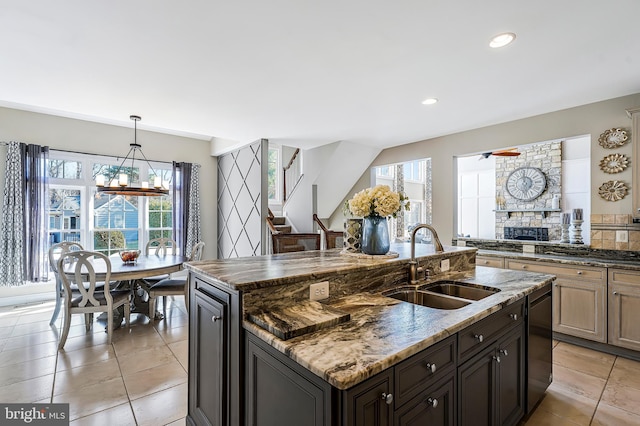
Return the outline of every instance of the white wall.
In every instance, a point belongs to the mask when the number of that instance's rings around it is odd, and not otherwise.
[[[487,151],[542,141],[555,140],[577,136],[589,135],[592,141],[589,147],[582,147],[591,151],[590,168],[592,178],[590,182],[591,203],[590,208],[592,213],[633,214],[631,195],[616,203],[604,201],[598,195],[598,188],[607,178],[599,169],[599,161],[611,151],[598,146],[598,138],[605,130],[616,127],[630,128],[631,122],[624,109],[640,106],[640,93],[631,95],[541,115],[408,144],[384,150],[373,162],[371,166],[390,164],[428,157],[432,157],[433,189],[433,224],[444,242],[451,241],[454,234],[455,210],[455,176],[454,157],[471,153]],[[345,198],[370,185],[368,170],[360,178],[354,187],[346,194]],[[331,217],[330,226],[335,229],[340,229],[344,218],[340,210],[336,209]],[[616,177],[630,184],[635,164],[625,170]],[[631,156],[632,147],[630,142],[615,151]],[[464,117],[460,117],[460,127],[465,128]]]
[[[49,146],[51,149],[75,151],[87,153],[117,156],[125,156],[134,137],[133,122],[129,126],[123,127],[61,117],[0,107],[0,141],[16,141]],[[143,121],[139,124],[137,137],[148,160],[191,162],[201,164],[200,186],[203,240],[206,244],[204,258],[214,258],[217,251],[216,237],[217,229],[216,191],[217,187],[217,159],[210,155],[210,143],[207,141],[141,130]],[[0,189],[4,189],[4,173],[6,154],[6,146],[0,146]],[[128,111],[122,114],[127,121]]]

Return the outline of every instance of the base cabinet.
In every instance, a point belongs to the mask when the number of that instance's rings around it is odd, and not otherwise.
[[[489,425],[512,425],[517,423],[524,414],[525,404],[525,374],[524,340],[523,325],[521,324],[461,366],[458,372],[459,400],[459,424],[472,426]]]
[[[517,261],[506,259],[506,268],[511,269],[553,274],[557,277],[553,286],[553,331],[594,341],[606,343],[607,339],[607,269],[587,266],[581,267],[551,264],[542,262],[533,262]]]
[[[616,269],[609,269],[608,302],[609,309],[608,316],[608,343],[614,345],[635,350],[640,351],[640,311],[640,272]]]
[[[225,426],[242,424],[242,414],[239,409],[240,388],[237,382],[241,374],[237,355],[240,348],[238,344],[239,328],[237,302],[237,297],[212,286],[196,278],[192,278],[195,284],[190,288],[189,315],[189,360],[188,409],[187,424]]]
[[[403,426],[440,425],[452,426],[456,424],[455,383],[455,377],[453,376],[440,382],[426,391],[424,396],[417,397],[405,406],[396,411],[394,418],[394,425]]]

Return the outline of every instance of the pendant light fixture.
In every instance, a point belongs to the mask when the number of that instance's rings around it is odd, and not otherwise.
[[[160,175],[157,174],[145,156],[141,149],[141,145],[137,143],[137,122],[141,120],[141,116],[131,115],[130,119],[134,121],[134,143],[130,143],[130,150],[118,168],[113,175],[105,179],[105,175],[96,175],[96,185],[98,193],[117,195],[140,196],[161,196],[169,194],[169,190],[165,187]],[[152,187],[150,187],[149,182],[141,182],[140,186],[133,186],[133,180],[134,163],[138,154],[147,163],[149,170],[153,172],[154,180]],[[123,166],[129,159],[131,163],[128,174],[123,172]]]

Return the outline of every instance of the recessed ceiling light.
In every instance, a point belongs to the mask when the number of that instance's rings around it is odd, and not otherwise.
[[[489,44],[491,48],[498,48],[503,47],[509,44],[515,40],[516,36],[514,33],[507,32],[507,33],[498,34],[492,38]]]
[[[427,105],[432,105],[438,102],[438,99],[436,98],[426,98],[422,103],[422,104]]]

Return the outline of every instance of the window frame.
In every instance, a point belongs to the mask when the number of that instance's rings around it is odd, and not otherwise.
[[[77,179],[63,178],[49,178],[49,189],[63,189],[80,190],[80,244],[88,250],[94,250],[94,243],[95,233],[104,229],[95,227],[94,211],[96,190],[93,168],[94,164],[101,164],[119,166],[123,158],[104,155],[86,154],[57,150],[50,150],[49,160],[79,161],[82,165],[81,177]],[[149,240],[149,197],[139,197],[137,209],[138,237],[138,248],[143,249]],[[142,180],[151,174],[151,167],[160,175],[165,175],[164,171],[172,172],[172,167],[170,163],[165,162],[149,161],[149,166],[145,160],[137,160],[135,165],[139,170],[139,175]],[[171,182],[167,196],[171,205],[171,213],[173,216],[173,182]],[[169,228],[155,228],[152,230],[161,229],[164,233],[167,229],[172,232],[173,221],[171,218]],[[64,228],[59,231],[64,233]]]

